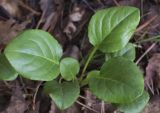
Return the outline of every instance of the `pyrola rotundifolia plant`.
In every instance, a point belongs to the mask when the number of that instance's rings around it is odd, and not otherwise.
[[[44,91],[50,96],[55,103],[59,109],[63,110],[71,106],[76,100],[79,96],[81,87],[85,87],[89,89],[96,97],[106,102],[113,104],[117,106],[119,110],[125,113],[140,113],[147,103],[149,99],[149,95],[144,89],[144,81],[142,73],[134,62],[135,56],[135,46],[133,43],[129,43],[130,38],[132,37],[140,20],[140,14],[139,9],[133,7],[125,6],[122,7],[114,7],[106,9],[98,10],[92,17],[89,23],[88,30],[88,35],[89,41],[93,46],[93,47],[86,60],[85,64],[81,65],[82,69],[80,72],[80,66],[79,61],[75,59],[70,57],[62,58],[63,53],[62,49],[60,45],[54,37],[47,32],[40,30],[36,29],[26,30],[22,32],[13,40],[8,44],[4,51],[0,56],[0,80],[8,81],[16,79],[18,75],[31,80],[45,81]],[[88,72],[86,70],[97,51],[102,52],[105,56],[105,60],[101,67],[97,67],[97,69]]]

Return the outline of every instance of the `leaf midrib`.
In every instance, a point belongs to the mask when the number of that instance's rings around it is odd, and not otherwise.
[[[57,63],[57,62],[46,57],[41,56],[27,53],[20,51],[14,51],[16,50],[12,51],[14,50],[10,51],[12,50],[8,50],[5,52],[17,53],[29,55],[37,57],[39,57],[53,63],[54,64],[59,65],[59,63]]]
[[[62,96],[61,100],[62,106],[61,106],[63,110],[64,108],[64,95],[63,88],[63,84],[64,83],[60,84],[60,88],[62,95],[60,96]]]
[[[105,37],[101,42],[99,45],[101,45],[102,42],[103,44],[104,39],[105,41],[107,37],[111,34],[112,34],[112,33],[117,27],[118,26],[125,20],[130,16],[136,12],[138,10],[136,10],[134,11],[128,15],[123,19],[113,28],[112,29],[110,32],[110,34],[109,32],[107,36],[105,36]]]
[[[104,81],[104,79],[108,81],[116,82],[117,83],[122,84],[132,89],[133,89],[133,87],[125,84],[125,83],[117,81],[118,80],[114,80],[110,78],[100,77],[93,77],[99,79],[103,79]]]

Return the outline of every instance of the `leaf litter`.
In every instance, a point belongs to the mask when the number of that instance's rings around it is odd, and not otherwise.
[[[150,23],[142,29],[135,34],[134,40],[142,39],[152,37],[160,34],[160,17],[159,13],[160,9],[159,7],[160,3],[159,0],[142,1],[136,0],[99,0],[95,1],[83,0],[71,0],[67,1],[63,0],[34,0],[36,1],[28,0],[1,0],[0,3],[0,52],[3,52],[4,47],[20,32],[26,29],[37,28],[45,30],[50,32],[62,45],[65,50],[65,56],[72,56],[77,59],[83,58],[87,53],[90,47],[86,40],[87,26],[89,20],[91,16],[97,9],[109,7],[119,5],[129,5],[137,7],[141,9],[142,17],[139,27],[144,24],[153,17],[157,15],[157,18]],[[108,113],[114,113],[118,112],[113,106],[106,104],[96,99],[91,93],[84,90],[81,93],[85,99],[79,98],[78,100],[79,104],[77,103],[67,110],[62,112],[57,109],[54,103],[47,97],[42,94],[41,86],[36,99],[36,111],[32,110],[32,102],[36,87],[38,83],[33,81],[23,82],[27,80],[18,78],[16,81],[17,83],[10,82],[7,84],[11,85],[10,90],[1,80],[0,85],[0,98],[5,96],[4,101],[0,100],[0,107],[1,113],[35,113],[37,112],[42,113],[94,113],[90,108],[101,113],[107,112]],[[159,42],[156,42],[156,46],[146,55],[144,57],[139,63],[141,67],[145,74],[145,82],[146,88],[151,94],[151,101],[145,109],[143,113],[159,113],[159,103],[160,98],[158,98],[159,94],[160,86],[160,55]],[[149,47],[152,43],[152,41],[139,44],[142,47],[137,49],[137,58],[139,58]],[[145,33],[144,37],[141,36]],[[20,83],[25,82],[22,84],[18,84]],[[2,86],[6,86],[2,88]]]

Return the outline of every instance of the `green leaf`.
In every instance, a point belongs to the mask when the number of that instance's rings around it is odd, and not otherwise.
[[[138,24],[140,20],[140,13],[139,9],[133,7],[127,6],[122,6],[120,7],[114,7],[106,9],[103,9],[98,11],[93,15],[89,24],[88,33],[89,40],[92,45],[97,46],[98,46],[101,51],[106,53],[107,52],[114,52],[119,50],[126,46],[126,45],[131,37],[135,31]]]
[[[89,80],[91,77],[98,76],[100,72],[99,70],[94,70],[88,73],[86,78],[82,81],[81,86],[84,86],[88,84],[89,82]]]
[[[67,82],[59,83],[56,81],[48,81],[50,82],[46,82],[44,90],[45,90],[45,92],[49,94],[51,98],[52,98],[59,109],[63,110],[69,107],[75,102],[78,97],[79,97],[80,89],[79,85],[77,81],[71,82]]]
[[[89,85],[90,89],[94,95],[103,100],[112,103],[127,103],[131,102],[141,95],[143,93],[144,87],[144,80],[141,72],[139,69],[133,62],[126,59],[122,57],[118,57],[110,59],[108,61],[104,63],[100,71],[100,74],[89,78]]]
[[[0,54],[0,80],[10,81],[16,79],[18,75],[16,72],[11,66],[5,56],[6,55]]]
[[[48,81],[52,80],[58,76],[59,74],[59,61],[62,55],[62,51],[61,47],[55,39],[48,33],[44,31],[40,30],[26,30],[18,35],[7,47],[5,50],[5,54],[7,58],[16,71],[24,77],[33,80],[37,80]]]
[[[119,109],[121,112],[128,113],[141,113],[144,108],[147,104],[149,100],[149,95],[145,90],[144,93],[139,97],[131,103],[123,105],[119,105]]]
[[[65,58],[61,60],[60,65],[60,72],[63,78],[66,80],[71,81],[69,80],[74,80],[79,71],[80,68],[79,63],[76,59],[72,58],[68,58],[70,57],[66,58]]]
[[[135,55],[136,51],[135,50],[135,45],[131,43],[128,43],[125,47],[118,51],[113,53],[110,53],[106,54],[106,61],[111,58],[116,57],[122,56],[127,59],[133,61],[134,61],[136,53]]]

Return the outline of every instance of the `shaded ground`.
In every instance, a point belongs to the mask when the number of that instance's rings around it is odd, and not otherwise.
[[[144,111],[144,113],[160,113],[160,99],[159,95],[160,83],[160,51],[159,38],[153,39],[146,41],[146,39],[155,37],[160,34],[160,0],[0,0],[0,52],[2,52],[5,47],[16,34],[25,29],[37,28],[42,29],[51,33],[60,43],[64,49],[64,56],[72,56],[80,60],[84,58],[87,54],[91,46],[88,42],[87,33],[87,27],[89,20],[91,16],[97,9],[106,8],[114,6],[128,5],[138,7],[141,11],[141,21],[139,26],[132,40],[132,41],[138,45],[137,52],[137,56],[135,61],[141,68],[144,73],[145,81],[146,88],[150,94],[151,98],[150,102]],[[96,99],[88,90],[84,89],[81,93],[79,99],[72,107],[65,111],[59,111],[51,101],[49,97],[44,94],[42,90],[43,84],[40,86],[40,82],[36,82],[24,79],[19,77],[14,81],[10,82],[6,82],[0,81],[0,113],[92,113],[96,112],[101,113],[117,113],[116,108],[99,100]],[[98,64],[96,62],[95,68]],[[35,96],[36,91],[37,95]]]

